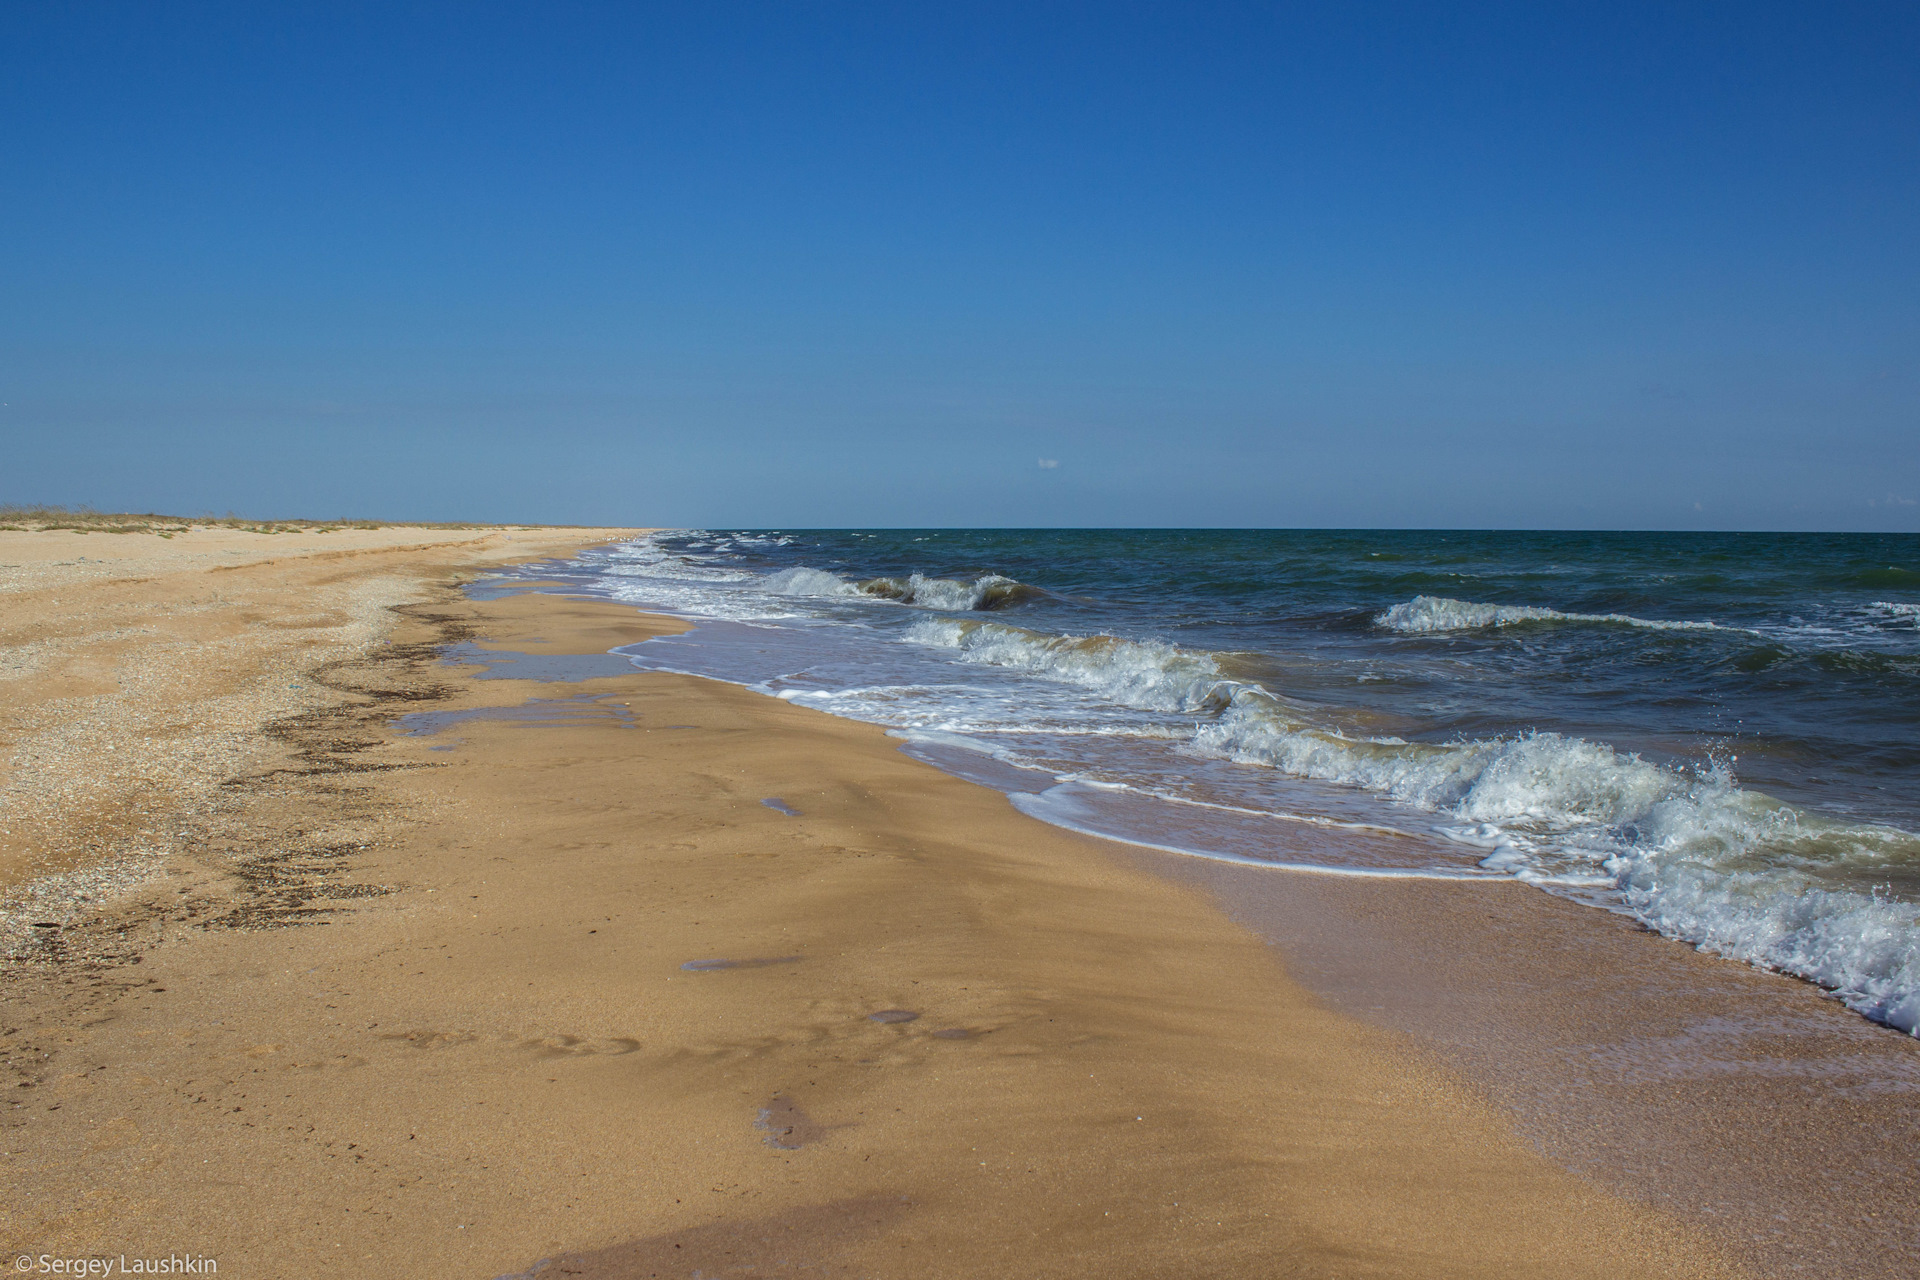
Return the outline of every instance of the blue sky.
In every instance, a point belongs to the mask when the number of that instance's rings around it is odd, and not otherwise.
[[[14,3],[0,18],[0,500],[245,514],[764,526],[1164,525],[1920,529],[1920,9],[1891,3],[1590,5],[58,4]]]

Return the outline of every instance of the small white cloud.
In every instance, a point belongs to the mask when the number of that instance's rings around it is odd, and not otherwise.
[[[1704,510],[1702,502],[1695,501],[1692,508],[1696,511],[1702,511]]]
[[[1057,469],[1060,465],[1058,459],[1039,458],[1037,466],[1041,469]]]

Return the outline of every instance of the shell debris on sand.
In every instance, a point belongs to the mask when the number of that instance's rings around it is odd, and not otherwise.
[[[395,526],[380,529],[250,530],[174,530],[170,537],[53,531],[0,531],[0,833],[0,958],[33,961],[50,955],[36,920],[62,924],[63,943],[78,942],[65,927],[173,869],[201,882],[247,851],[244,830],[223,851],[219,835],[232,805],[222,786],[263,766],[286,749],[273,727],[305,713],[355,700],[354,691],[330,689],[315,673],[376,649],[398,620],[394,609],[422,598],[428,581],[445,579],[448,562],[522,556],[485,529],[434,530]]]

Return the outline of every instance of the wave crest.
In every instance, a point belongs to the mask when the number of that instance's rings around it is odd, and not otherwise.
[[[857,588],[865,594],[906,604],[951,611],[981,611],[997,609],[1038,594],[1034,588],[1002,575],[990,573],[968,580],[930,578],[916,572],[904,579],[885,577],[862,581]]]
[[[1246,685],[1225,676],[1214,655],[1184,650],[1162,642],[1128,640],[1108,635],[1083,637],[1049,634],[992,622],[927,619],[910,630],[907,638],[923,644],[960,650],[961,660],[1025,671],[1086,688],[1113,702],[1139,709],[1188,713],[1220,710]]]
[[[768,575],[762,583],[762,588],[770,593],[787,596],[850,596],[860,594],[858,587],[827,571],[802,566],[787,569]]]
[[[1528,623],[1593,623],[1619,625],[1656,630],[1740,630],[1705,621],[1643,619],[1623,614],[1591,614],[1564,612],[1544,607],[1494,604],[1423,595],[1395,605],[1373,618],[1375,625],[1394,631],[1418,634],[1497,627]]]
[[[992,572],[970,579],[941,579],[914,573],[904,578],[882,577],[854,582],[827,571],[806,567],[794,567],[767,576],[762,588],[778,595],[825,597],[866,597],[891,601],[896,603],[953,612],[991,611],[1040,594],[1034,587]]]

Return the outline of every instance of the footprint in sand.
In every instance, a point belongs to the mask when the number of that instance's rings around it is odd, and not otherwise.
[[[601,1055],[619,1056],[639,1051],[641,1042],[629,1037],[615,1037],[599,1039],[586,1039],[565,1034],[558,1034],[521,1041],[519,1047],[543,1058]]]
[[[412,1030],[397,1032],[384,1032],[379,1034],[378,1039],[405,1043],[418,1049],[436,1049],[471,1044],[479,1039],[478,1035],[469,1031],[447,1031]]]

